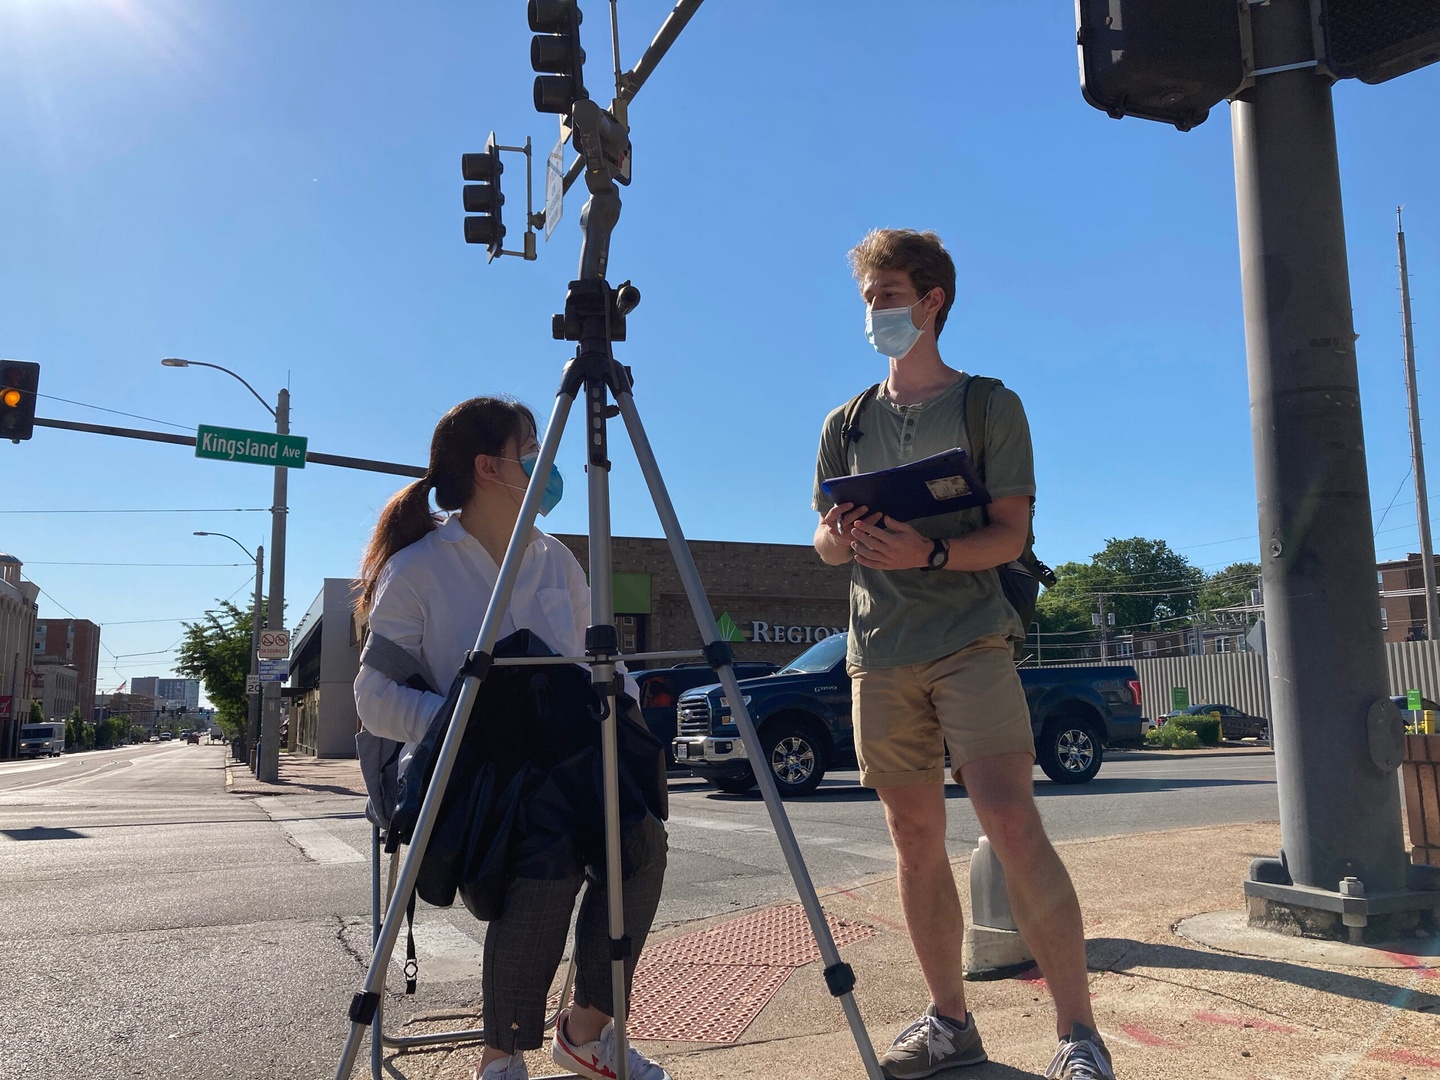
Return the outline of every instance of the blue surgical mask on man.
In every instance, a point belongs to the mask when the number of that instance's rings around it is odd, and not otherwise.
[[[896,359],[903,358],[914,346],[923,332],[923,327],[915,328],[911,315],[913,308],[924,301],[926,297],[921,297],[915,304],[897,308],[881,309],[867,308],[866,321],[866,339],[881,355]]]
[[[547,516],[561,501],[564,486],[562,477],[558,467],[552,464],[539,509],[540,516]],[[524,455],[518,459],[504,459],[508,460],[516,460],[528,477],[532,476],[535,465],[538,459],[538,452]],[[507,485],[507,487],[516,488],[516,485]]]

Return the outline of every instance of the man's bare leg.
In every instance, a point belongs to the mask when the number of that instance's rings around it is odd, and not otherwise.
[[[887,822],[896,851],[899,897],[913,947],[937,1013],[964,1022],[966,1010],[962,963],[963,917],[952,869],[945,847],[946,813],[942,783],[876,789],[886,811]]]
[[[1057,1031],[1061,1038],[1068,1036],[1075,1022],[1095,1028],[1089,993],[1083,926],[1079,903],[1069,875],[1045,833],[1033,795],[1033,760],[1028,754],[1014,753],[978,760],[963,767],[963,782],[980,824],[1004,869],[1014,921],[1045,977],[1056,1006]]]

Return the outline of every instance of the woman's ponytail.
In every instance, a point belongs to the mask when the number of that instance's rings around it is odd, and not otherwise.
[[[361,594],[356,602],[356,610],[363,615],[369,611],[381,569],[395,553],[419,540],[439,526],[439,520],[430,507],[430,492],[433,484],[428,473],[391,497],[381,512],[376,528],[363,556],[360,573]]]

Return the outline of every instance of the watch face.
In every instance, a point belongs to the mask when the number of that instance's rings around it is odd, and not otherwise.
[[[929,565],[931,569],[941,569],[947,560],[948,550],[942,546],[938,546],[931,554],[929,560]]]

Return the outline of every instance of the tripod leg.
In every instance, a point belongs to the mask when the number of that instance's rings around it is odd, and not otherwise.
[[[853,973],[841,961],[770,770],[764,766],[762,750],[731,663],[727,661],[715,668],[739,729],[767,810],[826,968],[825,975],[831,994],[840,998],[858,1050],[870,1080],[882,1080],[882,1073],[852,993]],[[671,553],[707,649],[720,641],[713,613],[704,590],[631,394],[623,389],[616,393],[616,400],[669,545]]]
[[[337,1080],[347,1080],[353,1069],[365,1028],[373,1023],[383,992],[386,974],[405,914],[406,901],[413,891],[421,865],[483,675],[471,674],[466,677],[450,720],[400,874],[389,900],[385,919],[374,945],[371,963],[362,990],[352,998],[349,1013],[351,1026],[335,1075]],[[561,386],[517,520],[473,652],[488,656],[498,636],[530,537],[548,476],[556,455],[574,394]],[[378,1027],[371,1036],[380,1039]]]
[[[602,723],[602,765],[606,851],[606,882],[611,960],[612,1000],[617,1080],[627,1080],[628,1071],[626,1027],[628,1012],[625,971],[630,943],[625,931],[618,787],[618,703],[614,681],[616,669],[613,663],[592,663],[592,677],[596,685],[608,684],[606,719]],[[586,384],[587,426],[590,436],[587,445],[587,458],[592,629],[604,628],[609,641],[587,641],[587,652],[603,660],[602,647],[617,652],[614,624],[608,446],[605,435],[606,386],[600,379],[589,379]]]

